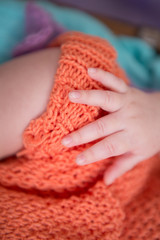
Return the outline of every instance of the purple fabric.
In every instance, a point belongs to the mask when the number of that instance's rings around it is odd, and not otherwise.
[[[27,34],[24,40],[15,47],[13,51],[13,57],[17,56],[37,50],[41,49],[47,45],[48,42],[60,34],[68,30],[66,30],[66,29],[54,20],[52,18],[44,9],[31,2],[29,2],[26,7],[26,34]]]

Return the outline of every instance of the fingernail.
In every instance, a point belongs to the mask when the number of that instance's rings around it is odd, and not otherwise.
[[[112,177],[106,176],[108,177],[105,177],[104,181],[106,185],[109,185],[113,183],[115,179]]]
[[[76,162],[78,165],[82,165],[86,163],[86,159],[84,155],[80,154],[82,155],[80,155],[76,158]]]
[[[107,185],[111,185],[112,184],[114,180],[108,179],[106,180],[105,181],[106,186]]]
[[[77,91],[73,91],[69,93],[69,97],[72,98],[77,98],[75,99],[80,98],[81,94],[81,93]]]
[[[71,137],[67,136],[68,137],[63,138],[61,142],[63,145],[68,146],[70,145],[72,141]]]
[[[96,72],[98,70],[95,68],[88,68],[88,73],[91,74]]]

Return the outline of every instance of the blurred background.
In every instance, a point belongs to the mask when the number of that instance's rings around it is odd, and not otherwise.
[[[147,91],[160,90],[160,16],[159,12],[160,8],[160,0],[76,0],[4,0],[0,0],[0,64],[15,57],[40,49],[45,48],[50,41],[60,34],[66,31],[79,31],[88,34],[98,36],[107,40],[115,49],[117,53],[117,62],[125,71],[132,85]]]
[[[79,1],[71,0],[52,0],[52,2],[56,3],[62,6],[66,6],[79,9],[84,11],[88,13],[97,18],[107,25],[115,34],[120,35],[136,36],[140,37],[146,41],[154,47],[160,52],[160,13],[159,15],[160,9],[160,1],[156,0],[83,0]]]

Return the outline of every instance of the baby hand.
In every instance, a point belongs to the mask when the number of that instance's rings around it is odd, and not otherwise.
[[[110,90],[77,90],[69,93],[69,97],[72,102],[85,104],[100,107],[106,111],[106,115],[70,134],[62,140],[62,144],[68,147],[79,145],[104,137],[103,139],[79,155],[76,160],[77,164],[82,165],[88,164],[111,157],[116,157],[114,163],[104,174],[104,180],[106,184],[110,184],[117,178],[140,162],[158,153],[160,149],[160,92],[147,93],[132,87],[127,86],[122,80],[109,73],[99,69],[89,69],[88,72],[91,78],[100,82]],[[111,112],[108,115],[107,112]]]

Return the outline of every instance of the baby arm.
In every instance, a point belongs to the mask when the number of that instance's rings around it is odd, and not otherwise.
[[[32,119],[36,118],[40,115],[45,111],[54,82],[54,75],[56,71],[60,54],[60,48],[52,48],[47,49],[29,54],[23,56],[12,60],[0,66],[0,159],[1,159],[14,154],[18,151],[23,147],[22,136],[24,130]]]

